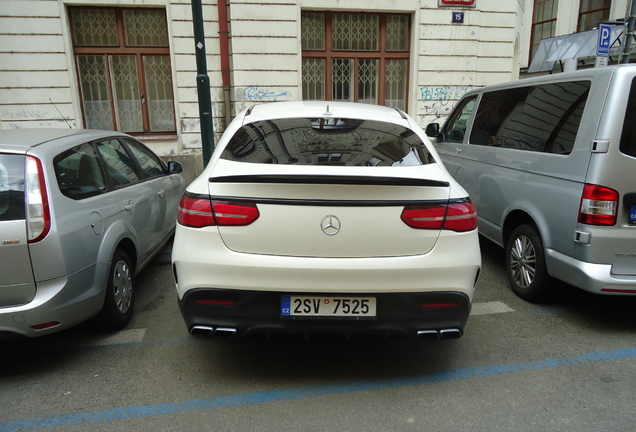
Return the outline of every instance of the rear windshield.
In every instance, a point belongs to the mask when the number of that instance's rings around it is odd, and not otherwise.
[[[351,166],[415,166],[434,163],[434,160],[416,133],[409,129],[395,124],[375,121],[339,118],[319,119],[297,118],[255,122],[241,127],[231,139],[221,156],[222,159],[241,162],[269,164],[324,165]]]
[[[24,196],[25,174],[25,157],[21,155],[0,154],[0,221],[7,221],[25,219],[25,200]]]
[[[631,86],[628,103],[625,113],[625,117],[620,144],[620,151],[625,154],[636,158],[636,79],[634,79]]]

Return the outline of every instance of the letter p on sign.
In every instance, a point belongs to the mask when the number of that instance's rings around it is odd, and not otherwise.
[[[597,48],[597,56],[608,56],[609,54],[610,46],[611,42],[612,26],[607,24],[600,24],[599,29],[599,36]]]

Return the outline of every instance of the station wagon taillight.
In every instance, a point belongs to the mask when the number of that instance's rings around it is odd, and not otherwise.
[[[584,224],[606,226],[614,226],[617,220],[617,212],[619,196],[618,192],[612,189],[605,187],[596,185],[586,184],[583,191],[580,208],[579,217],[579,222]]]
[[[477,228],[477,214],[474,206],[470,200],[462,200],[460,201],[445,203],[436,203],[406,206],[402,212],[401,219],[409,226],[413,228],[420,229],[451,230],[458,232],[464,232],[473,230]]]
[[[210,200],[212,199],[186,195],[181,198],[177,221],[182,225],[196,228],[200,228],[208,226],[243,226],[248,225],[255,221],[260,215],[256,204],[236,201]]]
[[[31,156],[27,156],[26,163],[26,196],[27,214],[28,242],[33,243],[41,240],[48,234],[51,225],[49,204],[42,164],[40,160]]]

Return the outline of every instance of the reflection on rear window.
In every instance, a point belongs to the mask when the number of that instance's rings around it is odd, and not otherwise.
[[[25,219],[24,178],[24,156],[20,155],[12,155],[0,154],[0,221],[5,221]]]
[[[227,160],[252,163],[312,165],[368,166],[417,166],[435,162],[419,137],[411,130],[401,126],[383,122],[337,118],[320,119],[297,118],[293,119],[281,119],[251,123],[240,128],[232,138],[220,157]]]

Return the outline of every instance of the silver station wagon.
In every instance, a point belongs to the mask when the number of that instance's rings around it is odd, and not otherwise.
[[[184,189],[180,163],[175,162],[165,163],[140,142],[119,132],[61,129],[21,129],[0,131],[0,316],[0,338],[20,336],[34,337],[62,330],[93,317],[101,327],[115,329],[124,326],[131,319],[134,303],[134,277],[171,237],[174,230],[179,199]]]
[[[449,171],[469,193],[477,209],[480,233],[506,249],[506,269],[511,288],[518,296],[531,301],[543,299],[553,293],[552,277],[593,293],[612,295],[636,294],[636,66],[620,65],[527,79],[478,89],[466,94],[441,128],[436,123],[427,126],[427,134],[435,138],[436,148]]]

